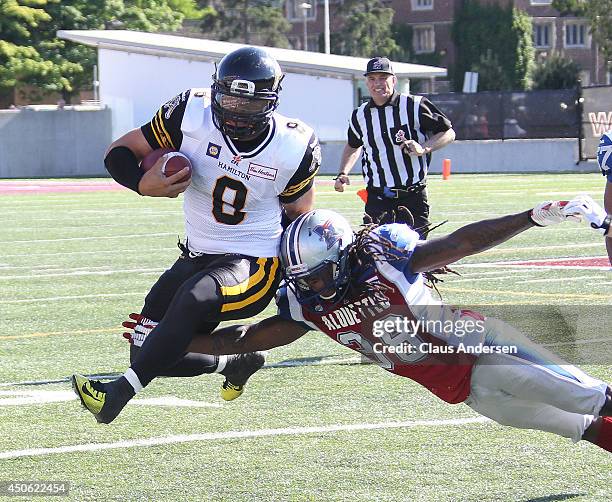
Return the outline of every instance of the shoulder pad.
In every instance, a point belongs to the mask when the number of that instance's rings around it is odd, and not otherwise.
[[[283,129],[289,132],[296,132],[300,135],[308,135],[309,137],[313,130],[310,126],[298,119],[292,118],[288,118],[280,114],[275,115],[279,128]]]

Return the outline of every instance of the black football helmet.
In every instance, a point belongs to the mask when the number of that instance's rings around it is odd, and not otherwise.
[[[217,128],[232,139],[245,140],[254,138],[263,132],[268,125],[272,115],[278,104],[280,84],[284,76],[277,61],[264,50],[256,47],[244,47],[227,54],[220,62],[213,77],[212,102],[213,122]]]

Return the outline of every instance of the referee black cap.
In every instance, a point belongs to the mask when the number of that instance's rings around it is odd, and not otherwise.
[[[368,61],[366,71],[363,76],[366,76],[371,73],[385,73],[389,74],[394,75],[391,63],[389,59],[384,57],[376,57]]]

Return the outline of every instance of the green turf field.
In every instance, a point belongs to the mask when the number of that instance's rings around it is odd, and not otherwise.
[[[217,396],[222,376],[156,380],[109,426],[101,426],[71,398],[67,377],[74,372],[92,374],[124,372],[129,352],[120,325],[130,311],[138,311],[152,282],[177,257],[176,239],[182,232],[181,200],[142,198],[129,191],[0,196],[3,218],[0,249],[0,481],[46,480],[71,482],[69,500],[216,501],[422,501],[505,500],[509,501],[612,500],[612,456],[594,446],[539,432],[514,430],[483,421],[465,405],[447,405],[412,382],[359,362],[359,357],[321,334],[310,334],[290,346],[270,352],[268,367],[254,376],[243,397],[227,404]],[[497,248],[465,260],[455,268],[463,275],[446,277],[439,288],[446,302],[502,312],[529,330],[532,337],[551,344],[567,357],[583,358],[581,366],[593,375],[612,383],[611,334],[612,272],[601,267],[535,268],[503,265],[498,262],[544,259],[605,257],[603,239],[583,225],[567,223],[552,228],[532,229]],[[543,200],[569,198],[580,191],[602,201],[604,180],[595,174],[565,175],[453,175],[449,182],[432,175],[429,190],[433,221],[450,220],[433,234],[440,235],[475,220],[524,210]],[[363,206],[355,194],[357,178],[347,194],[336,194],[328,181],[319,185],[317,205],[342,212],[356,225]],[[260,317],[274,312],[272,305]]]

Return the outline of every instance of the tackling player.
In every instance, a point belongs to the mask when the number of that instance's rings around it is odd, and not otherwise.
[[[122,377],[109,383],[91,381],[79,375],[73,375],[73,387],[83,404],[102,423],[110,423],[134,394],[158,376],[191,376],[218,371],[226,376],[220,394],[229,401],[239,396],[247,379],[264,364],[264,355],[255,353],[228,357],[188,353],[187,348],[195,332],[212,332],[221,321],[249,318],[262,311],[273,297],[280,280],[278,248],[282,230],[281,223],[282,211],[290,220],[312,208],[314,196],[313,182],[320,164],[320,147],[313,129],[299,120],[287,118],[276,112],[283,75],[277,61],[261,48],[243,47],[226,55],[220,62],[213,77],[212,89],[188,89],[163,105],[150,122],[125,134],[111,145],[105,159],[107,169],[116,181],[142,195],[174,197],[183,192],[186,237],[181,256],[158,280],[147,295],[136,327],[130,367]],[[166,178],[161,170],[162,159],[144,174],[138,162],[153,150],[159,148],[172,148],[186,154],[193,164],[193,175],[189,181],[181,181],[186,169]]]
[[[341,344],[359,352],[392,373],[413,379],[448,403],[462,403],[503,425],[547,431],[575,440],[584,439],[612,452],[612,389],[605,383],[589,376],[528,339],[511,326],[473,311],[454,309],[434,299],[425,283],[428,274],[460,259],[483,251],[533,227],[559,223],[582,212],[578,207],[597,213],[597,204],[585,196],[568,202],[546,202],[529,211],[469,224],[444,237],[423,241],[407,225],[395,224],[367,227],[355,235],[345,219],[332,211],[316,210],[298,217],[287,229],[281,242],[281,263],[286,283],[277,296],[279,314],[251,326],[233,326],[194,339],[189,350],[220,354],[269,349],[290,343],[311,330],[319,330]]]

